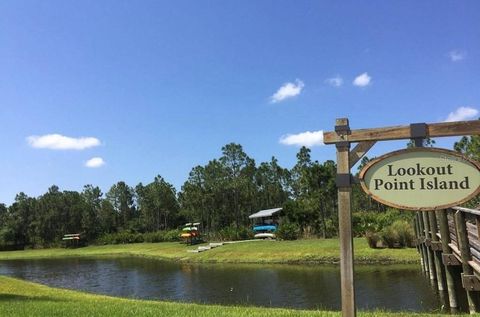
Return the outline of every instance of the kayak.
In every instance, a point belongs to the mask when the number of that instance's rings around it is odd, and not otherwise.
[[[271,238],[276,238],[275,234],[271,233],[259,233],[254,235],[254,238],[258,239]]]
[[[199,229],[196,227],[186,227],[181,230],[183,231],[196,231]]]
[[[277,227],[273,225],[264,225],[260,226],[254,226],[253,231],[269,231],[273,232],[276,231]]]

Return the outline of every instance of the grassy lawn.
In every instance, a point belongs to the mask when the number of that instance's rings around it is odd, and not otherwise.
[[[339,239],[316,239],[314,240],[282,241],[257,241],[226,245],[201,253],[188,253],[187,250],[197,248],[175,242],[169,243],[147,243],[116,245],[96,246],[74,249],[49,249],[0,252],[0,260],[66,257],[90,257],[123,256],[129,255],[188,262],[221,263],[331,263],[339,261]],[[358,238],[354,240],[355,252],[355,262],[360,263],[414,263],[420,261],[416,249],[373,249],[369,248],[364,238]]]
[[[198,317],[247,316],[270,317],[290,316],[317,317],[323,316],[328,317],[342,315],[338,312],[295,310],[251,307],[207,305],[138,300],[111,297],[53,288],[34,283],[6,277],[0,276],[0,316],[114,316],[139,316]],[[391,313],[379,311],[366,312],[360,312],[359,316],[369,317],[390,316],[394,317],[421,316],[446,316],[439,314],[430,314],[422,313],[416,314],[408,312],[402,313]]]

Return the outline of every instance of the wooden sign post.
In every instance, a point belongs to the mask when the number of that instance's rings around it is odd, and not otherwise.
[[[342,301],[342,317],[356,317],[356,311],[354,281],[354,261],[351,209],[351,188],[353,180],[350,170],[368,151],[377,141],[411,139],[417,141],[429,137],[438,137],[472,135],[480,134],[480,120],[428,124],[422,123],[412,124],[408,126],[400,126],[370,129],[350,130],[349,122],[346,118],[336,119],[335,131],[324,133],[324,144],[335,144],[337,149],[337,177],[336,181],[338,190],[338,205],[340,248],[341,291]],[[358,143],[354,148],[350,150],[351,143]]]

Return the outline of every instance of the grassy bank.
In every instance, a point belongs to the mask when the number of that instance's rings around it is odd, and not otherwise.
[[[296,316],[309,317],[327,317],[340,316],[340,312],[322,311],[312,311],[232,306],[204,305],[166,302],[127,299],[104,296],[48,287],[42,285],[11,278],[0,276],[0,316],[114,316],[143,316],[196,317],[200,316],[205,317],[241,316],[264,317]],[[392,313],[377,311],[371,312],[360,312],[358,316],[371,317],[390,316],[394,317],[421,316],[429,317],[434,316],[443,316],[439,314],[414,314],[409,312],[401,313]]]
[[[197,248],[175,242],[169,243],[147,243],[116,245],[96,246],[74,249],[47,249],[16,251],[8,251],[0,252],[0,260],[47,258],[80,257],[135,256],[139,256],[178,261],[212,263],[334,263],[339,261],[339,239],[317,239],[313,240],[281,241],[257,241],[226,245],[201,253],[187,253],[188,249]],[[370,249],[363,237],[354,240],[356,263],[414,263],[419,261],[419,256],[415,249]]]

